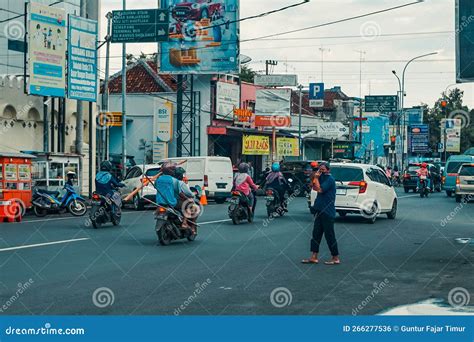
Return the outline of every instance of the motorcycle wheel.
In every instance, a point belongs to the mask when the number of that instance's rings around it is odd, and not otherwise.
[[[94,229],[100,229],[102,225],[103,224],[94,219],[91,219],[92,227],[93,225]]]
[[[113,215],[112,219],[111,220],[113,225],[116,226],[120,225],[121,219],[122,216],[120,215]]]
[[[248,210],[247,208],[247,219],[249,223],[252,223],[254,219],[254,213],[251,213],[249,208]]]
[[[272,206],[267,206],[267,214],[268,218],[272,218],[273,217],[274,209]]]
[[[86,214],[87,208],[85,202],[81,200],[70,201],[67,208],[70,213],[74,216],[82,216]]]
[[[187,240],[191,242],[195,241],[197,235],[195,232],[194,234],[192,233],[187,236]]]
[[[38,217],[45,217],[47,215],[48,211],[45,209],[37,207],[39,206],[34,206],[33,210],[35,215]]]
[[[240,218],[239,218],[237,210],[236,209],[233,213],[232,211],[231,218],[234,225],[239,225],[240,223]]]
[[[166,223],[162,225],[160,229],[157,230],[157,235],[159,242],[162,246],[167,246],[171,244],[172,238],[170,232],[168,228],[168,223]]]

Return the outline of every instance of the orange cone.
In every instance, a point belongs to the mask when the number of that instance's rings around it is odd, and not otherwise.
[[[207,188],[203,187],[202,192],[200,199],[200,204],[204,206],[208,205],[208,203],[206,193],[206,189]]]

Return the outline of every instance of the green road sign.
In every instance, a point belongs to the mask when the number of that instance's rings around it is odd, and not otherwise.
[[[398,96],[365,96],[365,112],[376,112],[383,113],[396,112],[398,109]]]
[[[154,9],[148,9],[144,10],[113,11],[112,24],[112,32],[111,43],[128,43],[161,42],[168,41],[169,19],[169,14],[168,10]]]

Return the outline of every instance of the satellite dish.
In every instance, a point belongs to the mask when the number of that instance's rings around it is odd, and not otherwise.
[[[240,57],[240,64],[243,65],[248,63],[252,61],[252,58],[248,56],[241,54]]]

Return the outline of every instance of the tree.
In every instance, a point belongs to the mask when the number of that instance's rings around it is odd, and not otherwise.
[[[245,82],[252,83],[254,82],[254,78],[257,73],[249,67],[244,65],[241,67],[241,71],[239,75],[240,79]]]

